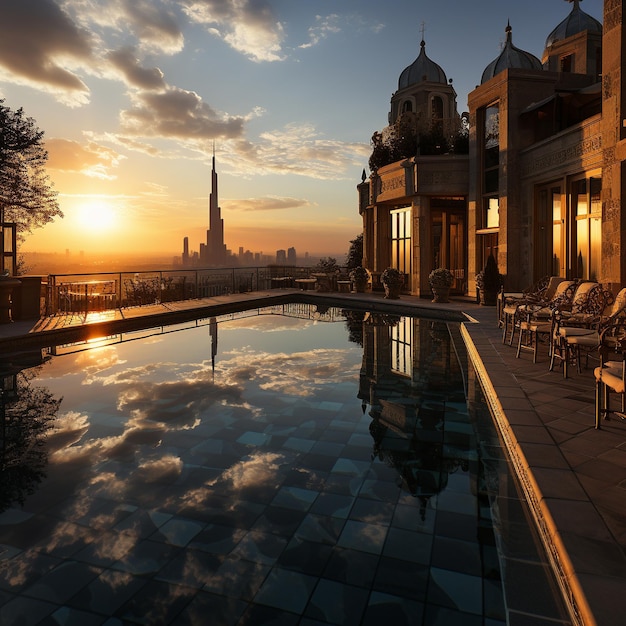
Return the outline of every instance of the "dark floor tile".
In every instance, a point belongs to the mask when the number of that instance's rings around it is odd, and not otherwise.
[[[482,593],[482,579],[478,576],[442,569],[431,567],[427,595],[427,601],[429,605],[445,607],[456,610],[462,613],[469,613],[480,616],[483,610]]]
[[[435,536],[434,541],[433,540],[431,563],[433,567],[458,572],[475,576],[482,576],[481,552],[479,547],[476,542],[464,541],[445,537]]]
[[[101,569],[86,564],[73,561],[66,561],[56,567],[45,574],[34,583],[23,591],[24,595],[46,601],[62,604],[66,602],[91,581],[100,575]]]
[[[218,524],[209,524],[189,542],[188,548],[196,550],[201,550],[212,554],[225,555],[229,554],[246,534],[246,530],[242,529]]]
[[[61,559],[42,554],[29,550],[18,554],[11,559],[0,562],[0,589],[12,592],[17,593],[30,586],[41,577],[62,563]]]

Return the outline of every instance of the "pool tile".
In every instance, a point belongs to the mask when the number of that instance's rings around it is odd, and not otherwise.
[[[96,579],[92,581],[71,598],[69,602],[70,606],[86,611],[100,613],[104,615],[113,613],[126,602],[146,584],[146,580],[128,573],[110,570],[104,570]]]
[[[429,574],[429,566],[403,560],[382,557],[379,562],[373,586],[375,591],[398,596],[420,602],[425,601]]]
[[[215,571],[208,572],[204,588],[208,592],[246,601],[251,601],[270,571],[271,567],[262,563],[243,560],[229,557],[224,560]]]
[[[331,580],[321,579],[318,583],[306,609],[305,615],[311,618],[318,619],[331,624],[339,624],[347,626],[359,626],[364,611],[368,600],[369,592],[361,588],[342,584]]]
[[[245,530],[219,524],[208,524],[204,529],[194,536],[187,546],[192,549],[201,550],[213,554],[229,554],[239,542],[246,534]]]
[[[423,623],[422,618],[424,607],[423,603],[410,600],[389,594],[378,592],[372,592],[362,620],[362,626],[379,626],[382,624],[392,624],[395,626],[412,626]],[[451,626],[452,622],[448,623]]]
[[[323,574],[325,578],[334,580],[356,586],[360,586],[369,589],[374,581],[379,560],[378,556],[355,550],[334,547],[331,554],[328,562]]]
[[[257,531],[249,531],[241,540],[231,553],[231,556],[267,565],[274,564],[287,544],[287,539],[274,534]]]
[[[481,577],[435,567],[430,568],[430,581],[428,587],[428,600],[431,604],[452,608],[464,613],[468,613],[482,616],[483,607],[482,600],[482,582]]]
[[[430,563],[432,554],[433,543],[433,539],[432,535],[424,533],[416,533],[412,531],[396,528],[390,528],[388,533],[383,552],[386,557],[400,559],[426,565]]]
[[[338,546],[363,551],[374,554],[381,554],[386,536],[387,532],[387,527],[382,525],[365,523],[356,521],[348,520],[345,525],[337,543]]]
[[[272,505],[304,511],[307,511],[318,496],[318,491],[286,486],[280,488],[278,492],[272,500]]]
[[[298,614],[302,614],[317,583],[317,578],[288,570],[277,568],[273,568],[254,598],[254,602]]]
[[[100,569],[86,564],[73,561],[65,561],[41,577],[33,584],[24,590],[25,595],[46,601],[63,604],[76,593],[101,573]]]
[[[277,561],[277,565],[285,569],[297,571],[314,576],[320,576],[324,570],[329,559],[332,553],[332,547],[327,544],[312,542],[296,538],[293,538],[285,548]]]
[[[330,493],[321,493],[317,498],[310,509],[312,513],[337,517],[344,519],[348,517],[356,498],[349,495],[345,495]]]

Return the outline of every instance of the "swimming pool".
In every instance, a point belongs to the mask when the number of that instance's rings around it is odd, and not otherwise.
[[[456,325],[402,316],[294,304],[261,309],[108,339],[102,343],[54,347],[42,366],[39,353],[16,357],[4,378],[5,449],[0,524],[0,622],[54,620],[49,623],[101,624],[111,617],[130,623],[247,624],[502,624],[512,615],[569,623],[508,467],[475,378],[467,362]]]

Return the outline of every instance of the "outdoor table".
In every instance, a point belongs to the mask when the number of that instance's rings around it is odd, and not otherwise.
[[[102,310],[100,307],[94,308],[92,304],[110,301],[115,302],[115,280],[89,280],[87,281],[82,281],[63,283],[59,284],[59,308],[65,308],[67,311],[88,313],[91,304],[92,310]]]

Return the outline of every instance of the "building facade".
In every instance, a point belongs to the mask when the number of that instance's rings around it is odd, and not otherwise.
[[[512,26],[506,25],[506,42],[499,56],[483,70],[480,84],[468,97],[469,152],[425,155],[418,145],[414,155],[373,169],[358,187],[359,211],[363,219],[364,265],[376,275],[390,265],[407,273],[406,292],[429,297],[428,273],[436,267],[448,267],[455,275],[454,293],[475,294],[475,277],[493,253],[508,290],[518,291],[550,273],[571,278],[590,278],[619,285],[626,281],[626,261],[623,254],[626,232],[621,206],[622,191],[626,182],[624,170],[626,119],[622,73],[625,58],[622,1],[604,1],[604,25],[581,10],[579,0],[574,0],[565,19],[548,34],[541,58],[514,46]],[[438,123],[450,133],[457,119],[455,93],[442,70],[426,56],[423,42],[419,58],[400,75],[398,91],[392,96],[389,123],[393,124],[404,111],[415,112],[418,119],[433,125]]]

